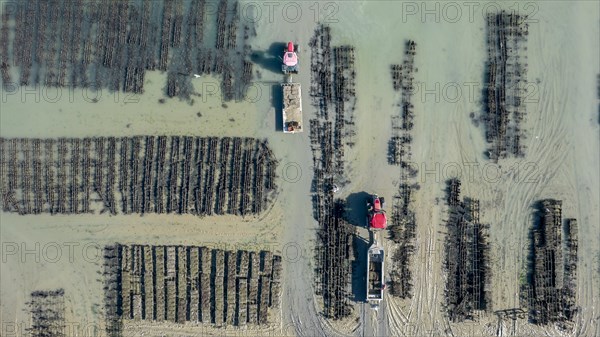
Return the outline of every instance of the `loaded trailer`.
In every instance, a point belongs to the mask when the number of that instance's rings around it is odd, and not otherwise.
[[[294,133],[303,132],[302,111],[301,84],[299,83],[282,83],[283,95],[283,107],[282,111],[283,129],[283,133]]]
[[[379,245],[377,241],[368,249],[367,264],[367,300],[373,309],[377,310],[381,301],[383,300],[383,293],[385,288],[384,273],[384,251],[383,247]]]

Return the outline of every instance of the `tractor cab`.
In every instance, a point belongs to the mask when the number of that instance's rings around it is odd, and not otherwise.
[[[287,48],[284,50],[283,59],[282,70],[284,74],[297,74],[299,70],[298,67],[298,57],[293,42],[288,42]]]
[[[368,212],[367,223],[369,230],[379,230],[386,229],[387,225],[387,217],[384,209],[383,209],[385,200],[382,196],[381,198],[376,195],[372,195],[367,201],[367,210]]]

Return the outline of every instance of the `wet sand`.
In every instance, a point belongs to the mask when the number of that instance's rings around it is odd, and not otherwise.
[[[524,127],[527,133],[525,159],[507,159],[496,165],[484,160],[484,130],[474,125],[468,114],[482,112],[481,95],[485,56],[485,21],[479,10],[470,23],[463,6],[463,17],[454,23],[442,14],[438,23],[431,15],[422,21],[421,13],[408,16],[406,4],[376,1],[372,2],[340,2],[332,23],[333,45],[350,44],[356,46],[357,62],[356,147],[345,152],[350,163],[349,184],[338,195],[342,198],[363,191],[391,198],[395,194],[399,168],[386,164],[387,142],[391,135],[390,118],[400,97],[393,92],[388,66],[401,62],[405,39],[414,39],[418,44],[415,79],[420,84],[413,99],[415,107],[412,158],[419,166],[419,187],[413,204],[417,215],[417,251],[412,262],[414,298],[402,301],[386,295],[385,309],[376,314],[358,303],[352,320],[330,323],[319,317],[320,305],[313,288],[313,251],[316,228],[310,198],[312,167],[308,133],[285,135],[277,130],[277,91],[283,78],[268,62],[256,66],[262,77],[253,79],[261,94],[237,103],[228,101],[224,109],[219,93],[210,94],[218,79],[204,78],[193,81],[199,94],[193,105],[172,98],[160,105],[165,75],[155,72],[147,74],[144,95],[129,97],[103,92],[97,103],[88,103],[80,90],[75,90],[71,100],[66,89],[56,102],[50,91],[36,103],[31,94],[8,95],[1,105],[0,130],[1,137],[62,137],[152,135],[241,136],[267,138],[279,162],[279,192],[272,209],[258,219],[223,217],[195,218],[191,216],[22,216],[0,213],[3,254],[0,296],[3,322],[28,322],[25,304],[31,290],[63,287],[66,292],[68,321],[103,328],[101,261],[82,249],[114,242],[131,243],[214,245],[270,248],[284,256],[284,283],[279,332],[300,335],[376,335],[386,328],[388,335],[425,334],[460,336],[470,334],[496,336],[499,322],[493,313],[483,314],[477,323],[450,324],[443,313],[445,277],[443,270],[444,221],[447,217],[443,199],[446,179],[462,173],[463,195],[481,200],[482,223],[489,223],[492,261],[492,311],[520,307],[518,299],[519,277],[524,270],[534,201],[544,198],[563,199],[563,216],[579,219],[579,257],[577,302],[582,309],[575,322],[575,329],[571,334],[517,320],[519,334],[594,336],[598,334],[597,308],[600,304],[598,272],[599,238],[600,209],[598,100],[596,77],[599,72],[598,3],[588,2],[536,2],[535,22],[530,23],[527,55],[531,88]],[[303,16],[291,25],[276,10],[272,24],[263,13],[252,46],[254,51],[268,51],[273,43],[292,39],[300,44],[301,72],[295,79],[305,87],[303,105],[305,126],[315,113],[310,103],[309,41],[316,23],[308,3],[302,3]],[[503,334],[511,334],[512,321],[500,324]],[[54,258],[55,243],[61,247],[62,256]],[[68,247],[73,242],[74,260],[68,258]],[[452,88],[462,90],[456,100]],[[385,240],[387,251],[391,251],[391,240]],[[38,250],[29,256],[24,248]],[[17,246],[16,256],[7,252]]]

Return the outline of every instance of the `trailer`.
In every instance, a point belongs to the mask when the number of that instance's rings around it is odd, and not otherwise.
[[[301,84],[299,83],[282,83],[283,97],[283,107],[282,111],[283,131],[285,133],[294,133],[303,132],[302,111]]]
[[[370,303],[373,309],[378,310],[380,302],[383,300],[383,292],[385,288],[384,273],[384,248],[375,241],[368,251],[367,262],[367,294],[366,298],[368,303]]]

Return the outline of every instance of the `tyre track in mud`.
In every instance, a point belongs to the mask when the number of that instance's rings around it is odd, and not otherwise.
[[[536,127],[530,128],[530,135],[536,135],[547,140],[543,142],[534,137],[529,141],[534,144],[528,149],[526,157],[521,161],[517,161],[513,164],[508,161],[503,166],[509,168],[513,165],[517,164],[517,175],[505,183],[499,182],[497,189],[503,193],[503,202],[504,206],[494,212],[494,219],[500,219],[493,222],[491,228],[497,230],[492,233],[492,237],[500,251],[493,251],[495,268],[492,269],[508,272],[508,277],[502,273],[496,273],[492,275],[494,286],[493,304],[496,310],[506,307],[518,307],[518,277],[525,262],[525,247],[527,247],[527,235],[531,220],[530,210],[533,203],[546,188],[559,171],[567,156],[567,152],[556,151],[565,135],[565,130],[560,121],[560,115],[556,114],[546,116],[549,123],[536,123]],[[522,172],[525,167],[531,167],[532,163],[536,174],[532,180],[528,170]],[[553,105],[544,107],[542,111],[556,111]],[[541,100],[552,95],[552,91],[541,94]],[[508,224],[509,228],[504,228],[503,224]],[[552,104],[547,99],[546,105]]]

